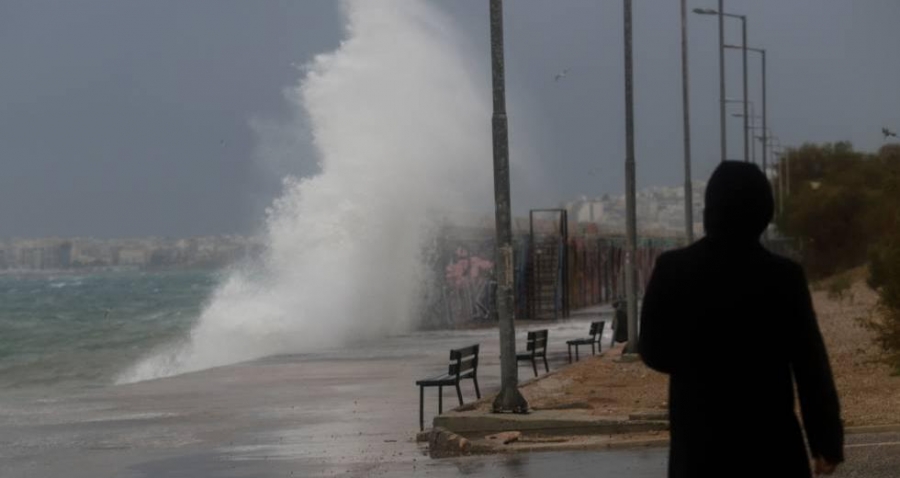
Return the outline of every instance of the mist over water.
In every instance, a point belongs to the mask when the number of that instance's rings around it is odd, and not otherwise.
[[[489,72],[480,71],[463,38],[446,15],[422,0],[351,0],[341,3],[345,24],[345,39],[336,51],[318,56],[305,68],[305,77],[285,97],[310,126],[321,172],[313,177],[286,180],[283,194],[270,208],[267,219],[268,253],[259,269],[235,270],[216,290],[187,338],[157,351],[120,376],[120,382],[140,381],[228,364],[274,354],[312,351],[410,328],[415,322],[418,303],[428,282],[422,254],[434,233],[439,211],[489,210],[491,187]]]

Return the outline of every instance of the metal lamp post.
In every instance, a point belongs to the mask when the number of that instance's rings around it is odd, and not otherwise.
[[[681,28],[682,77],[683,123],[684,166],[685,226],[687,244],[693,243],[693,200],[691,170],[691,149],[690,124],[689,79],[688,44],[687,29],[687,9],[686,0],[680,0]]]
[[[724,0],[718,0],[718,10],[710,9],[695,8],[692,12],[702,15],[718,15],[718,21],[719,59],[719,92],[720,114],[720,157],[723,162],[727,160],[726,102],[725,97],[726,93],[725,86],[724,40],[724,16],[718,13],[724,11]]]
[[[725,48],[736,49],[741,49],[761,54],[761,66],[762,84],[761,88],[762,100],[762,118],[763,142],[764,144],[768,142],[767,136],[768,132],[767,117],[767,72],[766,49],[760,48],[743,47],[734,45],[725,45]],[[765,171],[768,166],[767,150],[764,146],[762,153],[762,166]]]
[[[752,127],[752,131],[759,132],[759,136],[756,135],[752,136],[753,139],[761,144],[762,152],[762,156],[766,157],[768,147],[767,140],[768,142],[768,137],[771,133],[768,129],[758,125]],[[768,174],[769,165],[765,164],[761,165],[761,169]],[[753,117],[757,120],[761,120],[763,118],[760,116]],[[755,159],[755,152],[754,154],[754,161]]]
[[[756,164],[756,151],[755,142],[753,139],[754,131],[762,128],[756,124],[756,120],[760,120],[762,117],[755,114],[753,102],[749,102],[750,106],[749,123],[749,129],[751,133],[751,141],[750,162]],[[740,118],[744,118],[743,113],[733,113],[731,117]],[[762,170],[765,170],[765,166],[763,166]]]
[[[785,186],[786,169],[784,165],[784,159],[780,152],[773,149],[773,155],[778,158],[780,172],[779,173],[779,216],[783,218],[784,210],[784,198],[786,189]]]
[[[514,274],[511,223],[511,208],[509,170],[508,125],[506,112],[502,0],[490,0],[490,22],[493,104],[492,129],[495,202],[496,234],[496,253],[497,305],[500,339],[501,367],[501,390],[493,403],[493,412],[527,413],[529,404],[518,390],[517,365],[515,354],[514,301],[513,278]]]
[[[635,164],[634,121],[633,76],[632,34],[632,0],[623,0],[624,12],[624,47],[626,144],[625,174],[626,178],[626,248],[625,255],[626,293],[628,328],[628,342],[626,346],[626,352],[633,355],[637,352],[638,333],[637,276],[634,266],[636,247],[636,189]]]
[[[735,113],[730,116],[738,118],[745,118],[744,123],[748,123],[746,118],[752,117],[754,109],[754,101],[745,101],[741,99],[735,98],[726,98],[725,104],[738,104],[742,105],[742,110],[752,112],[746,116],[742,113]],[[750,157],[746,155],[744,159],[746,162],[750,162]],[[747,128],[748,130],[752,127],[748,124]]]
[[[749,162],[749,123],[746,117],[749,113],[747,110],[748,90],[747,65],[747,50],[746,46],[747,42],[747,19],[746,15],[739,15],[724,12],[724,0],[719,0],[718,5],[719,9],[704,9],[698,8],[693,10],[695,13],[703,15],[717,15],[719,18],[719,43],[720,65],[720,117],[722,141],[722,155],[723,161],[726,159],[727,151],[724,138],[726,134],[724,70],[724,17],[735,18],[741,20],[742,25],[743,75],[743,97],[745,102],[744,116],[744,160]]]
[[[787,187],[787,173],[786,158],[783,154],[783,149],[779,138],[770,134],[768,143],[772,153],[773,159],[777,160],[778,176],[778,183],[779,203],[778,205],[779,217],[782,217],[784,213],[784,198],[788,192]]]

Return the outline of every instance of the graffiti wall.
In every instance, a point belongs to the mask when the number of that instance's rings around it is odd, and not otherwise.
[[[494,280],[494,237],[486,232],[479,234],[446,234],[436,241],[428,257],[432,273],[429,290],[423,308],[423,326],[430,328],[452,328],[470,326],[496,321],[495,301],[496,287]],[[624,285],[625,239],[595,236],[577,236],[569,239],[564,247],[559,247],[560,263],[566,261],[567,268],[560,267],[560,275],[564,270],[568,277],[565,290],[560,289],[571,310],[609,302],[625,293]],[[516,318],[523,321],[530,318],[528,278],[533,254],[528,235],[514,238],[515,260],[515,288]],[[659,254],[678,245],[674,240],[642,239],[638,244],[635,262],[641,291],[649,279],[653,265]]]

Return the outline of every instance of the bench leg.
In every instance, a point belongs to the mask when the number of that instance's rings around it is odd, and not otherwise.
[[[537,366],[537,361],[536,357],[533,356],[531,360],[532,361],[533,369],[535,377],[539,376],[538,375]]]
[[[576,361],[578,361],[580,360],[579,353],[579,349],[578,345],[575,345],[575,349],[576,353],[575,352]]]
[[[568,344],[570,345],[567,345],[568,351],[568,357],[570,365],[573,362],[572,357],[572,345]],[[577,348],[576,349],[577,351]]]
[[[546,351],[545,351],[543,356],[543,360],[545,367],[545,372],[548,373],[549,373],[549,367],[546,354]]]
[[[424,386],[420,386],[419,415],[420,431],[424,431],[424,415],[423,411],[424,397]]]
[[[442,414],[442,386],[439,386],[439,414]]]
[[[477,400],[481,398],[477,378],[476,376],[473,376],[473,380],[475,388]]]
[[[457,381],[455,387],[456,385],[456,388],[459,404],[461,407],[463,404],[463,400],[459,382]]]
[[[591,344],[592,350],[592,355],[596,355],[595,345],[593,341]]]

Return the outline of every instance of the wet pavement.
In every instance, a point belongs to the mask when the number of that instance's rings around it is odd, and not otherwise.
[[[277,357],[137,384],[91,389],[59,395],[30,391],[4,392],[0,398],[0,477],[253,477],[284,476],[315,477],[342,476],[476,476],[541,477],[565,475],[628,478],[665,476],[666,450],[661,448],[621,451],[544,453],[431,460],[413,439],[418,427],[418,392],[414,380],[445,371],[449,348],[481,343],[480,383],[483,393],[495,392],[499,385],[499,355],[496,329],[413,333],[324,353]],[[900,477],[900,472],[900,438],[896,433],[854,436],[847,455],[852,463],[835,476]],[[522,348],[526,329],[549,327],[551,370],[567,362],[565,340],[586,334],[591,316],[584,316],[563,323],[531,326],[518,324],[518,345]],[[426,390],[426,422],[437,412],[436,388]],[[470,382],[462,385],[465,400],[475,399]],[[523,363],[519,370],[522,380],[532,377],[529,365]],[[447,391],[444,396],[446,406],[455,404],[455,391]],[[609,345],[608,329],[603,344]]]
[[[301,476],[329,476],[349,472],[366,476],[373,473],[441,469],[446,466],[427,459],[413,439],[418,429],[418,391],[414,380],[445,372],[450,348],[481,343],[479,381],[483,393],[495,392],[499,385],[499,350],[497,329],[423,332],[385,338],[323,353],[277,357],[141,383],[68,392],[4,391],[0,399],[0,477],[64,476],[73,477],[178,476],[270,476],[270,472],[294,471]],[[565,340],[587,334],[590,315],[553,325],[518,325],[519,346],[523,348],[526,329],[549,327],[551,370],[567,362]],[[426,394],[426,423],[437,413],[437,389],[427,389]],[[455,391],[444,389],[445,406],[455,406]],[[476,398],[470,381],[462,385],[466,401]],[[529,364],[521,363],[520,379],[532,377]],[[609,344],[609,331],[603,344]]]

